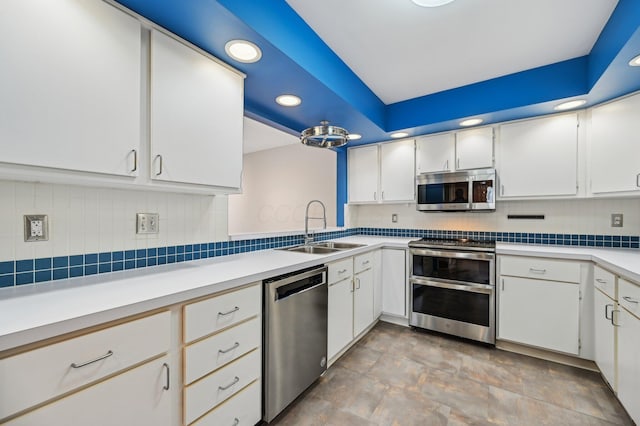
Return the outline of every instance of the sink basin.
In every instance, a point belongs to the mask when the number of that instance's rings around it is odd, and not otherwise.
[[[325,241],[323,242],[314,243],[314,246],[331,248],[332,249],[338,249],[340,250],[356,248],[366,246],[363,244],[350,243],[344,242]]]
[[[314,245],[304,245],[302,246],[297,246],[283,249],[285,250],[295,252],[314,254],[327,254],[336,252],[341,250],[340,249]]]

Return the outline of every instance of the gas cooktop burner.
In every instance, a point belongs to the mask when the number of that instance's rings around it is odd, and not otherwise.
[[[452,238],[422,238],[422,239],[409,242],[409,247],[428,248],[457,248],[480,251],[495,251],[495,240],[477,240],[465,238],[454,239]]]

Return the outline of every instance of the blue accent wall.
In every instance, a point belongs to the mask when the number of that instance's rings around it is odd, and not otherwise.
[[[337,171],[336,212],[337,216],[336,221],[337,226],[344,226],[345,219],[344,216],[344,206],[348,201],[348,177],[347,172],[348,168],[347,157],[347,149],[344,147],[336,149],[337,155]]]

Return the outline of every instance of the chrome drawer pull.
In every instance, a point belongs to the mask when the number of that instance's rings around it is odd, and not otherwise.
[[[225,386],[219,386],[219,390],[223,390],[222,391],[226,390],[230,388],[234,385],[240,381],[239,377],[237,376],[236,375],[234,379],[229,385]]]
[[[236,306],[235,308],[227,312],[219,312],[218,315],[220,316],[224,316],[229,315],[237,311],[239,311],[240,308]]]
[[[619,310],[612,310],[611,313],[611,320],[610,318],[611,324],[615,327],[620,327],[620,325],[615,323],[614,316],[613,314],[615,313],[619,313]]]
[[[370,263],[370,262],[371,261],[367,260],[363,262],[362,261],[362,265],[366,265]]]
[[[233,419],[235,420],[234,421],[232,426],[235,426],[239,425],[240,421],[237,417]]]
[[[607,281],[603,279],[597,278],[596,277],[596,281],[599,283],[603,284],[607,283]]]
[[[631,303],[638,304],[639,302],[638,300],[634,299],[631,297],[627,296],[623,296],[623,299],[628,302]]]
[[[133,153],[134,157],[133,162],[134,163],[132,168],[129,172],[133,172],[137,171],[138,167],[138,156],[137,151],[136,149],[132,149],[129,153]]]
[[[113,351],[109,350],[106,354],[93,360],[78,364],[74,363],[71,364],[70,367],[75,369],[80,368],[105,359],[113,355]]]
[[[240,346],[240,343],[238,342],[236,342],[233,346],[228,349],[225,350],[219,349],[218,353],[225,354],[232,351]]]
[[[342,274],[348,271],[345,269],[338,271],[339,274]]]
[[[608,320],[612,320],[612,314],[610,318],[608,310],[609,307],[613,309],[614,306],[611,304],[606,304],[605,307],[605,318]]]
[[[163,363],[163,367],[166,368],[166,383],[163,387],[164,390],[169,390],[170,388],[170,369],[168,364],[167,363]]]
[[[546,273],[546,269],[543,269],[529,268],[530,272],[535,273],[542,274]]]

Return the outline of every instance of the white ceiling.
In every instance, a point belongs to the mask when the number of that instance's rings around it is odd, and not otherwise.
[[[585,55],[589,53],[619,0],[459,0],[438,8],[425,8],[417,6],[409,0],[285,0],[384,103],[389,104]]]
[[[244,118],[243,153],[246,154],[263,150],[275,148],[287,145],[291,145],[299,143],[299,139],[296,137],[282,131],[266,125],[252,119],[245,117]]]

